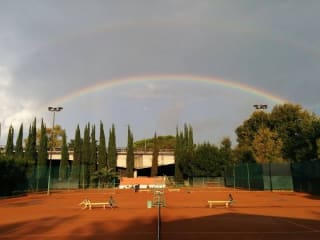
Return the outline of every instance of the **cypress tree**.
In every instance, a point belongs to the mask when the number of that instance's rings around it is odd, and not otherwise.
[[[108,151],[108,167],[112,169],[113,172],[117,171],[116,170],[117,158],[116,143],[115,128],[114,124],[112,124],[112,128],[109,130],[109,134]]]
[[[27,146],[28,146],[27,149],[26,153],[28,157],[27,156],[28,165],[32,166],[33,168],[36,166],[37,162],[37,158],[36,141],[36,120],[35,118],[32,124],[29,129],[29,132]]]
[[[193,174],[193,163],[194,155],[193,132],[192,128],[190,125],[184,124],[184,131],[179,133],[179,131],[177,127],[176,134],[176,140],[175,161],[175,180],[179,182],[183,181],[184,178],[191,177]]]
[[[25,163],[26,167],[30,167],[28,166],[31,165],[32,156],[31,149],[31,143],[32,139],[31,141],[32,135],[32,127],[30,124],[29,129],[26,145],[25,158]]]
[[[183,139],[183,145],[186,149],[188,147],[189,143],[189,129],[187,125],[188,124],[184,124],[184,128]]]
[[[61,158],[59,172],[59,180],[63,180],[61,181],[68,179],[69,167],[69,156],[67,142],[65,130],[62,135],[62,141]]]
[[[36,118],[35,118],[32,125],[32,130],[31,128],[32,132],[31,147],[32,156],[34,160],[35,166],[37,162],[37,153],[36,144],[37,140],[36,138],[37,134],[36,133],[37,129],[36,124]]]
[[[26,149],[25,158],[25,163],[27,176],[29,179],[29,183],[31,188],[35,187],[36,182],[34,181],[35,179],[35,171],[37,164],[37,159],[36,140],[36,120],[35,118],[32,124],[29,128],[29,132]]]
[[[78,181],[80,185],[82,178],[80,178],[82,162],[81,159],[81,135],[79,126],[78,124],[75,133],[73,158],[72,165],[71,177],[72,181]]]
[[[134,157],[133,140],[133,136],[130,129],[130,126],[128,126],[128,135],[127,152],[126,162],[127,166],[127,177],[133,177],[134,175]]]
[[[95,133],[95,125],[92,126],[91,137],[90,150],[90,154],[89,167],[88,165],[89,170],[89,174],[90,182],[93,184],[95,184],[95,182],[92,182],[91,178],[96,171],[97,169],[97,147]]]
[[[157,138],[156,132],[154,135],[153,146],[152,164],[151,173],[151,177],[153,177],[157,176],[158,172],[158,164],[159,148]]]
[[[15,157],[17,161],[22,162],[23,158],[23,124],[21,124],[20,127],[18,135],[16,142],[15,151]]]
[[[90,174],[89,170],[90,160],[91,155],[90,152],[90,124],[88,123],[85,127],[84,132],[84,136],[82,148],[82,152],[83,172],[84,176],[83,176],[85,187],[89,187],[88,186],[90,179]]]
[[[185,158],[186,162],[185,166],[185,170],[184,174],[189,177],[192,177],[193,175],[193,168],[195,155],[195,151],[193,141],[193,130],[191,125],[189,125],[188,130],[188,136],[187,145],[185,146],[186,150],[186,154]]]
[[[107,159],[105,136],[104,129],[102,121],[100,121],[100,134],[99,138],[98,155],[98,169],[100,170],[106,167],[107,161],[106,163]]]
[[[39,189],[43,189],[45,186],[46,181],[47,165],[48,153],[47,149],[48,145],[48,141],[46,133],[46,128],[43,122],[43,120],[42,118],[41,125],[41,130],[39,143],[38,150],[37,172],[36,178],[37,182],[36,186],[37,190]]]
[[[182,144],[183,139],[182,139],[178,129],[177,127],[176,132],[176,141],[175,158],[175,181],[177,182],[181,182],[183,181],[183,177],[180,166],[181,165],[180,161],[181,162],[183,148],[183,144]]]
[[[13,142],[14,134],[14,128],[10,125],[7,138],[6,149],[6,157],[10,159],[13,159],[14,151],[14,146]]]
[[[188,134],[188,147],[189,151],[193,152],[194,150],[193,135],[193,129],[191,125],[189,125]]]

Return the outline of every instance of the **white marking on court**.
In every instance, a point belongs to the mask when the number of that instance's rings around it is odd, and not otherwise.
[[[212,231],[200,232],[192,231],[194,232],[186,231],[182,232],[168,231],[161,231],[161,234],[225,234],[229,235],[248,234],[286,234],[305,233],[319,233],[320,231],[316,230],[311,230],[307,231],[266,231],[250,231],[232,232],[224,232]]]
[[[296,223],[292,221],[286,220],[281,220],[283,221],[296,226],[309,230],[313,232],[320,232],[320,230],[315,229],[304,225],[302,224]]]

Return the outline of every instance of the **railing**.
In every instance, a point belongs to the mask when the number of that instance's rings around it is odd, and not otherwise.
[[[139,149],[135,149],[134,152],[135,154],[150,153],[148,154],[153,153],[153,149],[151,148],[147,149],[141,148],[137,148]],[[159,152],[161,154],[166,154],[164,153],[173,154],[174,152],[174,150],[172,149],[160,149]],[[117,152],[120,153],[125,153],[127,152],[127,148],[117,148]]]
[[[140,149],[135,149],[134,152],[135,154],[150,153],[148,154],[153,153],[153,149],[148,149],[138,148]],[[174,152],[174,150],[172,149],[160,149],[159,152],[161,154],[173,154]],[[125,153],[127,152],[127,148],[117,148],[117,153]],[[60,153],[62,149],[60,148],[53,148],[52,151],[54,153]],[[0,145],[0,152],[4,152],[6,147],[5,145]],[[71,153],[73,152],[73,148],[69,148],[69,153]],[[48,149],[48,153],[49,152],[52,150]]]

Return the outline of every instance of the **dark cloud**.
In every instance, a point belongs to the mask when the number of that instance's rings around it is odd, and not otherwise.
[[[257,1],[251,0],[227,1],[222,0],[212,1],[152,1],[148,0],[134,1],[50,1],[10,1],[1,1],[0,18],[0,67],[8,71],[12,79],[10,85],[5,92],[6,103],[16,101],[20,103],[28,102],[23,109],[6,106],[2,108],[11,110],[3,115],[11,119],[13,114],[24,112],[18,116],[28,116],[34,114],[36,106],[43,104],[82,88],[106,80],[138,75],[175,74],[179,73],[218,77],[246,84],[269,92],[315,110],[319,105],[317,98],[320,83],[318,79],[320,66],[320,39],[318,28],[320,3],[316,1]],[[89,100],[83,102],[91,112],[79,113],[74,121],[87,121],[85,114],[107,119],[107,115],[113,112],[112,121],[127,124],[123,111],[114,110],[120,107],[140,112],[131,120],[137,129],[148,125],[148,133],[159,127],[164,132],[170,132],[178,122],[191,120],[199,130],[216,126],[217,135],[233,134],[233,129],[250,111],[248,107],[256,98],[247,98],[242,95],[227,97],[229,93],[223,90],[219,92],[200,86],[191,89],[186,86],[177,86],[172,92],[167,85],[155,88],[150,85],[142,89],[137,85],[124,90],[116,96],[109,92],[98,96],[89,95]],[[213,109],[219,109],[220,116],[231,117],[234,121],[220,120],[219,115],[205,114],[208,105]],[[187,110],[191,103],[200,102],[205,106],[200,108],[197,115]],[[221,101],[227,106],[231,103],[232,97],[236,98],[237,106],[232,112],[228,107],[220,108]],[[109,105],[105,113],[98,112],[105,104],[104,98],[116,105]],[[77,102],[69,102],[69,109],[80,109]],[[200,139],[211,138],[205,129]],[[65,123],[73,124],[65,110]],[[152,112],[154,117],[140,117]],[[38,113],[41,117],[47,113]]]

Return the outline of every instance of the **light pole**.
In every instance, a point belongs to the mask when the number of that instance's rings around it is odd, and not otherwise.
[[[64,108],[60,107],[48,107],[48,110],[51,112],[53,112],[53,121],[51,135],[51,143],[50,152],[49,167],[48,178],[48,182],[47,195],[50,195],[50,189],[51,177],[52,159],[52,155],[54,139],[54,131],[55,117],[55,113],[60,111]]]
[[[268,163],[269,177],[270,191],[273,191],[272,181],[271,170],[271,162],[269,159]],[[257,110],[264,110],[268,108],[268,105],[264,104],[256,104],[252,106]],[[264,159],[266,156],[266,147],[264,143]],[[262,118],[262,127],[263,131],[264,131],[264,127],[263,120]],[[264,132],[263,133],[264,136]]]

